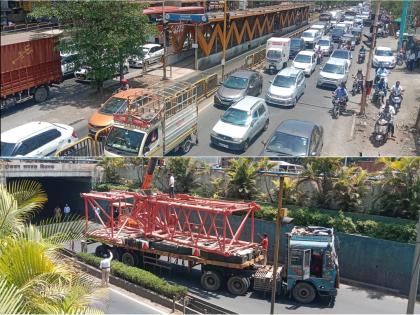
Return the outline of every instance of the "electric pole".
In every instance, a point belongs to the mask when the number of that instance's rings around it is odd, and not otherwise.
[[[418,288],[420,268],[420,212],[419,215],[419,220],[417,226],[417,235],[416,242],[413,259],[413,264],[412,268],[409,295],[407,307],[407,314],[414,314],[414,310],[416,299]]]
[[[270,314],[274,314],[274,309],[276,297],[277,285],[277,273],[279,261],[280,245],[281,224],[284,216],[284,209],[282,208],[283,198],[284,180],[284,176],[280,176],[279,186],[278,199],[278,210],[276,218],[275,242],[274,245],[273,268],[273,278],[272,282],[271,301]]]
[[[163,48],[164,52],[163,57],[163,76],[162,80],[167,80],[166,67],[166,56],[167,52],[166,45],[166,37],[168,29],[167,30],[168,26],[165,15],[165,0],[163,0],[162,3],[162,13],[163,39],[163,43],[164,47]]]
[[[403,0],[403,5],[400,25],[400,30],[398,44],[398,52],[402,46],[403,41],[404,37],[404,33],[406,29],[407,22],[408,4],[408,0]]]
[[[373,52],[376,45],[376,40],[378,28],[378,21],[381,4],[381,0],[378,0],[376,6],[376,10],[374,22],[373,33],[371,37],[371,46],[369,51],[367,64],[366,66],[367,70],[366,71],[365,82],[369,81],[370,76],[371,64],[372,64]],[[359,114],[360,116],[364,116],[367,103],[367,92],[366,85],[365,83],[365,87],[362,92],[361,105]]]
[[[226,53],[226,45],[227,45],[226,41],[227,33],[226,35],[227,27],[227,0],[224,0],[224,15],[223,34],[223,50],[221,63],[222,67],[222,71],[221,80],[223,80],[225,72]]]

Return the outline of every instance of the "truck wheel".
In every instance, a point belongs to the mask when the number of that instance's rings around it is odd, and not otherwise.
[[[314,287],[310,284],[306,282],[298,282],[293,289],[292,294],[294,299],[299,302],[305,304],[307,304],[313,302],[316,297],[316,293]]]
[[[126,251],[122,254],[121,258],[121,262],[125,264],[133,267],[138,265],[138,259],[137,254]]]
[[[192,146],[192,142],[190,137],[186,139],[181,146],[181,150],[183,154],[187,154],[190,150]]]
[[[104,256],[107,252],[108,247],[105,245],[100,245],[96,247],[95,252],[95,256],[103,258]]]
[[[45,86],[39,86],[35,91],[34,96],[34,100],[38,103],[39,103],[43,102],[47,100],[49,96],[49,88]]]
[[[212,271],[206,271],[202,274],[201,279],[201,285],[205,290],[212,291],[217,291],[221,286],[222,280],[221,276],[218,272]]]
[[[247,278],[238,276],[234,276],[230,277],[227,283],[227,287],[229,292],[235,295],[241,295],[245,294],[248,290],[249,288],[250,282],[248,282]]]

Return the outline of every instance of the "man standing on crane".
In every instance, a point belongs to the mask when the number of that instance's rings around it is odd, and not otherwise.
[[[260,245],[262,249],[262,252],[264,256],[263,263],[264,267],[267,263],[268,249],[268,235],[265,233],[264,232]]]
[[[174,177],[172,173],[167,174],[169,175],[169,196],[172,198],[176,197],[175,196],[174,188],[175,182],[175,181]]]

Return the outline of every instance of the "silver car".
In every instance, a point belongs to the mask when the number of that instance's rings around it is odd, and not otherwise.
[[[277,74],[267,92],[266,97],[266,103],[268,104],[288,106],[295,106],[299,98],[304,92],[306,85],[305,75],[303,71],[299,69],[290,67],[284,69]]]
[[[253,139],[255,139],[261,132],[268,129],[269,121],[269,111],[263,99],[251,96],[247,96],[227,109],[213,128],[210,136],[211,144],[223,148],[246,152]]]
[[[333,60],[329,60],[320,70],[319,76],[317,82],[317,87],[321,86],[325,86],[337,88],[342,82],[346,83],[348,79],[348,66],[345,60],[341,59],[335,59]]]

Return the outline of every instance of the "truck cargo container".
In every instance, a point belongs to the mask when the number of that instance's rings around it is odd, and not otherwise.
[[[60,57],[60,53],[56,46],[58,42],[58,37],[50,34],[35,32],[24,32],[20,33],[1,35],[1,109],[11,107],[16,104],[24,102],[33,98],[38,103],[45,101],[49,96],[49,87],[53,84],[57,84],[62,82],[62,78]]]

